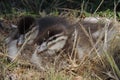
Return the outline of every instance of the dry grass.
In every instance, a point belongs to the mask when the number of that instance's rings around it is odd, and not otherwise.
[[[4,41],[6,37],[6,35],[4,35],[0,34],[0,80],[9,80],[13,79],[22,80],[111,80],[109,79],[115,80],[119,80],[120,76],[120,63],[119,65],[120,57],[120,52],[119,54],[120,48],[120,44],[119,46],[120,40],[120,34],[116,32],[115,37],[110,43],[110,46],[108,50],[104,50],[105,55],[103,56],[97,56],[95,52],[91,52],[91,54],[95,54],[93,58],[90,58],[89,55],[87,55],[80,61],[75,57],[71,57],[72,54],[72,56],[76,56],[76,52],[75,47],[77,43],[77,39],[75,36],[75,39],[72,50],[71,55],[65,55],[63,54],[66,52],[62,51],[59,55],[57,55],[53,57],[51,62],[47,62],[51,60],[48,59],[47,61],[46,58],[44,64],[50,66],[48,67],[46,72],[42,71],[39,71],[34,65],[29,62],[29,58],[25,57],[28,56],[30,52],[30,49],[26,47],[28,45],[23,45],[23,50],[20,51],[24,51],[22,52],[27,53],[26,55],[21,57],[17,57],[17,59],[10,63],[7,60],[7,55],[6,57],[7,51],[7,49]],[[73,14],[72,17],[70,15],[68,19],[71,19],[71,21],[76,19],[77,20],[74,16]],[[65,63],[64,66],[61,67],[60,62],[61,64]],[[94,46],[93,49],[95,49]],[[69,54],[69,53],[70,52],[66,53]]]

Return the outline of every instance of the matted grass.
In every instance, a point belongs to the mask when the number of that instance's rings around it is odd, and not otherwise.
[[[119,54],[120,48],[120,44],[119,46],[120,40],[120,33],[116,33],[115,36],[116,37],[112,40],[111,41],[110,46],[108,50],[104,50],[104,54],[106,55],[100,57],[93,52],[93,53],[90,54],[95,54],[95,56],[92,58],[91,58],[87,55],[80,61],[75,58],[76,57],[72,58],[70,56],[62,55],[62,57],[60,57],[61,61],[64,61],[68,63],[67,65],[68,65],[67,67],[63,67],[63,68],[59,70],[58,67],[62,67],[60,66],[61,65],[57,66],[53,64],[48,63],[49,64],[50,64],[49,68],[45,72],[43,71],[39,71],[35,66],[25,59],[22,59],[21,57],[13,62],[9,63],[7,60],[7,48],[5,45],[5,38],[7,37],[7,33],[6,35],[2,35],[0,32],[0,80],[15,80],[13,79],[22,80],[108,80],[112,79],[115,80],[119,80],[120,76],[120,67],[119,63],[120,59],[120,52]],[[75,16],[74,13],[70,13],[63,16],[67,17],[70,21],[75,21],[75,23],[78,19],[79,18]],[[56,56],[59,57],[59,56],[60,55]],[[64,15],[59,15],[62,16]],[[74,52],[75,54],[75,49]],[[47,62],[45,63],[47,64]]]

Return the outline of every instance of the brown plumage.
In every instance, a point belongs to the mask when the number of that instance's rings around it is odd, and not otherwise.
[[[58,52],[62,50],[63,48],[66,52],[64,53],[71,53],[72,51],[73,44],[75,39],[75,32],[79,33],[78,34],[76,39],[79,39],[77,45],[76,44],[76,49],[78,54],[78,58],[81,59],[82,59],[83,56],[90,52],[90,51],[98,40],[100,36],[101,35],[102,35],[101,39],[99,40],[103,42],[104,41],[105,33],[108,27],[108,32],[107,38],[110,39],[111,39],[113,33],[117,31],[113,30],[115,29],[111,30],[112,27],[114,27],[114,23],[108,22],[110,21],[103,23],[99,23],[99,19],[94,22],[90,21],[84,21],[86,20],[81,21],[76,24],[72,25],[66,19],[58,17],[45,17],[37,19],[25,17],[25,21],[28,21],[24,28],[23,26],[24,24],[24,18],[19,21],[20,22],[18,28],[18,34],[21,35],[26,35],[29,30],[33,30],[31,29],[35,28],[35,31],[34,32],[29,35],[31,35],[31,39],[30,39],[32,44],[33,44],[32,46],[36,44],[35,48],[36,48],[33,54],[31,59],[32,63],[36,64],[38,66],[43,69],[43,67],[41,65],[41,60],[42,58],[40,53],[47,54],[45,55],[50,55]],[[101,43],[100,43],[95,46],[97,48],[99,47]],[[30,22],[31,22],[29,25],[29,19],[31,19]],[[19,40],[19,39],[21,36],[20,37],[16,39]]]
[[[31,16],[24,16],[20,18],[17,24],[19,32],[19,34],[24,34],[31,30],[34,26],[35,22],[35,18]]]
[[[51,37],[56,34],[62,33],[63,32],[66,36],[68,34],[67,29],[69,26],[68,22],[63,18],[57,17],[43,17],[45,18],[41,18],[37,20],[37,23],[39,27],[39,31],[38,36],[35,41],[37,41],[37,42],[39,45],[44,41],[48,39],[50,37]]]

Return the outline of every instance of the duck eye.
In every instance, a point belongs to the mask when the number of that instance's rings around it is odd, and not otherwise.
[[[57,39],[57,37],[55,36],[51,38],[47,41],[52,41]]]
[[[43,41],[44,42],[47,40],[44,38]]]
[[[57,38],[57,37],[56,36],[51,39],[54,40]]]

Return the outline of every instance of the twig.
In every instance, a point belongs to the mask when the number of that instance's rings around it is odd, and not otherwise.
[[[105,0],[102,0],[96,9],[93,14],[94,15],[100,7],[104,1]]]

